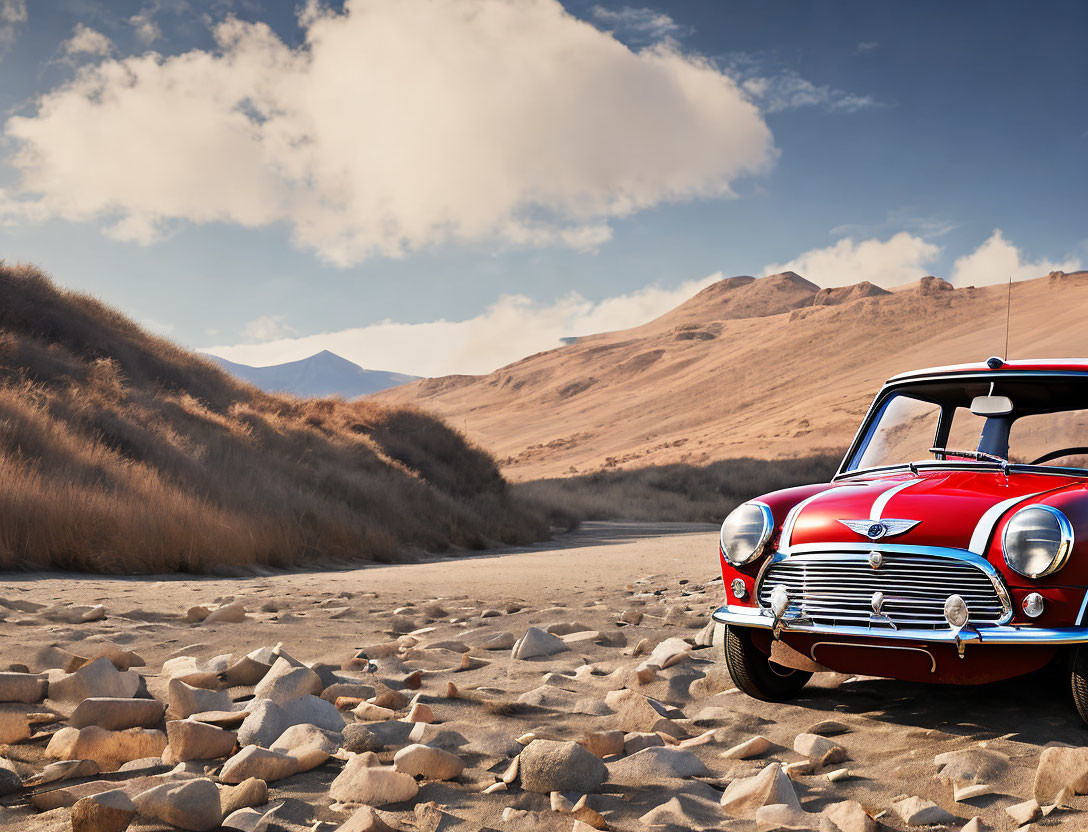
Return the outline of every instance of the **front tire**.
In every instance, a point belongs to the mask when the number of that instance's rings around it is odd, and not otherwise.
[[[812,676],[812,673],[784,667],[771,662],[768,656],[756,647],[748,629],[727,626],[725,636],[725,655],[727,667],[734,682],[739,689],[755,699],[771,702],[783,702],[795,698]],[[1088,693],[1088,676],[1084,690]],[[1085,700],[1088,707],[1088,694]]]
[[[1072,649],[1069,659],[1069,669],[1070,687],[1075,707],[1083,722],[1088,726],[1088,649],[1084,646],[1079,646]]]

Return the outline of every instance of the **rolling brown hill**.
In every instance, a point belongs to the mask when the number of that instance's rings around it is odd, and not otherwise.
[[[894,373],[925,366],[981,360],[1004,349],[1007,286],[957,288],[934,276],[889,293],[869,283],[824,290],[792,272],[757,279],[745,276],[721,280],[657,319],[634,329],[585,337],[568,346],[533,355],[486,375],[427,379],[379,393],[377,401],[417,405],[440,414],[496,455],[507,477],[520,480],[680,462],[699,463],[738,457],[785,458],[843,451],[880,384]],[[1088,272],[1057,273],[1013,286],[1010,350],[1011,357],[1062,357],[1088,354]]]
[[[236,380],[208,360],[146,332],[123,315],[87,296],[59,289],[37,269],[0,263],[0,569],[43,567],[111,572],[198,572],[253,565],[288,566],[335,559],[397,560],[409,551],[480,548],[500,540],[523,543],[547,537],[550,522],[541,509],[510,493],[492,458],[441,421],[414,409],[332,399],[304,399],[266,393]]]

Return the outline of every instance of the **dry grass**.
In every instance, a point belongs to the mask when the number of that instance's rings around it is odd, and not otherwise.
[[[55,568],[125,573],[217,570],[255,564],[281,566],[332,559],[394,560],[411,551],[483,547],[496,542],[522,543],[548,536],[544,512],[510,491],[490,456],[436,418],[411,409],[332,399],[302,400],[267,394],[234,380],[211,363],[145,331],[116,311],[85,295],[59,290],[40,270],[0,263],[0,568]]]
[[[543,479],[512,485],[512,491],[526,499],[546,506],[554,522],[573,525],[583,520],[630,520],[708,522],[720,523],[731,510],[746,500],[777,489],[828,480],[835,472],[840,458],[828,456],[814,456],[792,460],[730,459],[703,466],[677,464],[630,470],[614,470],[561,479]]]

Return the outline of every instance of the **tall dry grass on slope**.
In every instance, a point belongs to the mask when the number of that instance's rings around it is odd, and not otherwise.
[[[0,568],[59,568],[124,573],[214,570],[248,564],[284,566],[322,559],[395,560],[408,551],[482,547],[498,541],[518,544],[547,536],[548,524],[543,512],[510,493],[490,456],[436,418],[408,409],[330,399],[304,400],[266,394],[234,380],[207,361],[145,331],[118,312],[89,297],[59,289],[37,269],[0,263]]]

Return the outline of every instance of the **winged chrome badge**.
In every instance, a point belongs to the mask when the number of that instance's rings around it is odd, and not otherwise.
[[[885,537],[899,535],[916,526],[921,521],[904,519],[860,520],[846,520],[840,519],[839,522],[846,526],[856,533],[871,540],[878,540]]]

